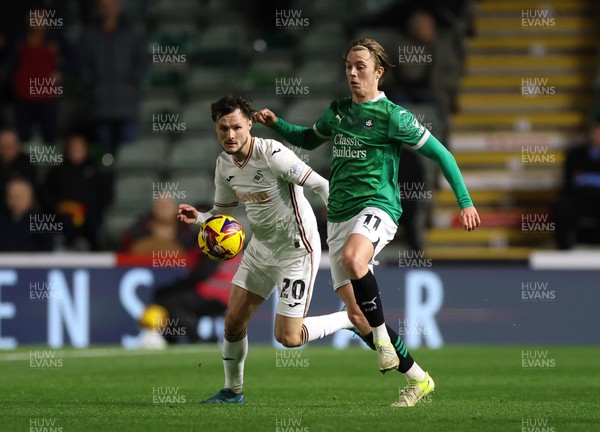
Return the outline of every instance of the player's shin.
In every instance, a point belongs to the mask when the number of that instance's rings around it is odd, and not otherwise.
[[[353,327],[353,325],[345,311],[342,311],[326,315],[310,317],[305,318],[302,327],[302,338],[301,343],[304,344],[310,341],[322,338],[331,334],[340,329],[348,329]]]
[[[377,282],[372,272],[369,270],[366,275],[359,279],[352,279],[351,282],[357,303],[372,328],[375,345],[379,343],[391,342],[385,325],[383,308]]]
[[[243,332],[237,335],[230,335],[226,331],[223,343],[222,356],[225,375],[225,383],[224,388],[229,388],[236,393],[242,393],[243,385],[243,379],[244,365],[248,350],[247,328]]]

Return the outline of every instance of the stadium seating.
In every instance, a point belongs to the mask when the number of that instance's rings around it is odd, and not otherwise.
[[[444,188],[435,195],[434,226],[428,234],[427,254],[433,258],[455,257],[472,258],[480,257],[525,259],[533,248],[552,247],[553,239],[552,233],[523,232],[519,223],[523,214],[550,214],[550,206],[556,199],[560,183],[564,148],[581,140],[581,131],[587,123],[592,99],[591,92],[597,61],[595,49],[598,40],[593,35],[595,22],[588,1],[551,2],[550,8],[560,16],[560,25],[533,29],[523,27],[521,19],[514,19],[524,11],[535,7],[526,1],[496,2],[483,1],[476,5],[476,36],[469,42],[465,76],[462,80],[459,101],[460,112],[453,116],[450,144],[481,215],[484,229],[462,236],[456,231],[458,223],[455,199],[445,182],[439,181]],[[522,157],[527,148],[536,145],[544,150],[548,163],[528,164]],[[556,90],[552,97],[531,97],[522,89],[528,85],[532,87],[545,85]],[[540,82],[522,80],[537,77]]]
[[[147,173],[155,173],[161,170],[164,160],[166,149],[165,139],[157,138],[152,140],[144,139],[135,144],[122,146],[119,148],[115,162],[115,169],[119,172],[145,171]]]
[[[218,141],[214,133],[206,133],[193,138],[188,138],[176,143],[166,161],[166,166],[169,173],[178,172],[186,172],[191,173],[204,171],[213,173],[216,159],[221,151]]]

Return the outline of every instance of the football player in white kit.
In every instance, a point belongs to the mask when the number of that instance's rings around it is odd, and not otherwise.
[[[321,244],[314,213],[303,193],[303,187],[317,192],[326,204],[328,199],[328,182],[301,160],[290,149],[276,141],[251,136],[253,110],[249,101],[239,96],[226,96],[210,106],[218,139],[223,150],[216,162],[214,207],[208,213],[201,213],[187,203],[179,206],[178,217],[182,222],[199,224],[215,214],[228,214],[240,201],[244,203],[253,233],[240,265],[233,279],[225,322],[225,332],[222,351],[225,379],[224,389],[202,403],[245,403],[242,390],[244,364],[248,349],[247,324],[261,303],[269,297],[276,285],[279,297],[275,322],[275,338],[286,347],[296,347],[316,339],[322,338],[340,329],[351,329],[353,325],[344,311],[321,316],[306,317],[321,256]]]

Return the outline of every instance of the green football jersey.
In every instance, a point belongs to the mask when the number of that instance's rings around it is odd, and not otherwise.
[[[374,101],[358,104],[353,103],[350,97],[334,101],[322,115],[313,128],[318,136],[331,141],[333,148],[330,179],[329,212],[328,219],[334,222],[346,221],[356,215],[365,207],[376,207],[388,213],[396,223],[402,214],[398,181],[398,173],[402,143],[416,147],[424,144],[430,135],[429,131],[418,122],[412,114],[382,96]]]
[[[454,158],[409,111],[387,99],[382,92],[372,101],[359,104],[353,103],[350,97],[336,100],[329,106],[313,126],[312,130],[290,124],[279,118],[273,128],[291,143],[310,150],[329,140],[333,147],[329,185],[328,220],[332,222],[343,222],[355,216],[366,207],[375,207],[388,213],[396,224],[402,213],[398,176],[402,145],[408,145],[436,161],[452,187],[461,208],[472,205],[468,192]]]

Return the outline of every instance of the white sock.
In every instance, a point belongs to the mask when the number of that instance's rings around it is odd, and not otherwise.
[[[309,317],[305,318],[303,324],[309,334],[306,342],[322,338],[333,333],[338,330],[343,329],[348,329],[353,327],[353,323],[349,320],[346,310],[326,315]]]
[[[224,388],[229,388],[237,394],[242,393],[244,365],[248,350],[248,338],[246,334],[243,339],[235,342],[223,341],[223,346],[222,353],[225,376],[225,383]]]
[[[414,379],[418,381],[422,381],[425,379],[426,375],[425,371],[423,371],[421,367],[415,362],[414,362],[410,369],[406,372],[405,371],[404,375],[408,381],[409,380]]]
[[[377,327],[372,327],[373,335],[373,340],[376,345],[379,343],[386,342],[391,343],[391,341],[385,323],[383,323],[383,324]]]

